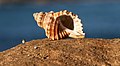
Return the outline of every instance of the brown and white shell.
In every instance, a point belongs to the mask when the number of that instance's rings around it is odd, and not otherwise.
[[[85,37],[85,33],[83,33],[82,29],[83,29],[81,21],[81,19],[79,19],[77,15],[73,14],[73,13],[66,10],[62,10],[64,11],[56,12],[51,11],[49,12],[44,12],[46,13],[42,12],[36,13],[33,14],[34,18],[36,21],[39,27],[41,27],[45,29],[46,35],[47,37],[53,40],[56,40],[68,37],[77,38],[83,38]]]

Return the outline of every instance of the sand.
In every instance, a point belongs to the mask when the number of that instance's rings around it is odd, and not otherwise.
[[[0,52],[0,66],[120,66],[120,39],[97,39],[93,38],[77,39],[69,39],[55,40],[55,41],[45,38],[47,39],[40,39],[34,40],[27,42],[23,43],[25,44],[20,44],[12,48],[2,52]]]

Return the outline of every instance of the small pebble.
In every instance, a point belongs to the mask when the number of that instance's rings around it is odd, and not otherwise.
[[[23,38],[22,43],[24,44],[26,42]]]
[[[29,53],[28,56],[30,56]]]
[[[35,45],[34,48],[35,49],[39,48]]]

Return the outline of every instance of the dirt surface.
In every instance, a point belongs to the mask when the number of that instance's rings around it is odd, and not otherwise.
[[[57,40],[53,41],[48,39],[42,39],[34,40],[27,42],[24,44],[20,44],[17,46],[2,52],[0,52],[0,66],[120,66],[120,39],[91,39],[86,38],[84,39],[67,39]]]

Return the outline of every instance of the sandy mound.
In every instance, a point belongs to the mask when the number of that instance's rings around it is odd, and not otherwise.
[[[53,40],[45,39],[33,40],[24,44],[20,44],[17,46],[2,52],[0,52],[0,66],[120,66],[120,39],[90,39],[87,38],[83,39],[67,39],[59,40],[51,41]]]

